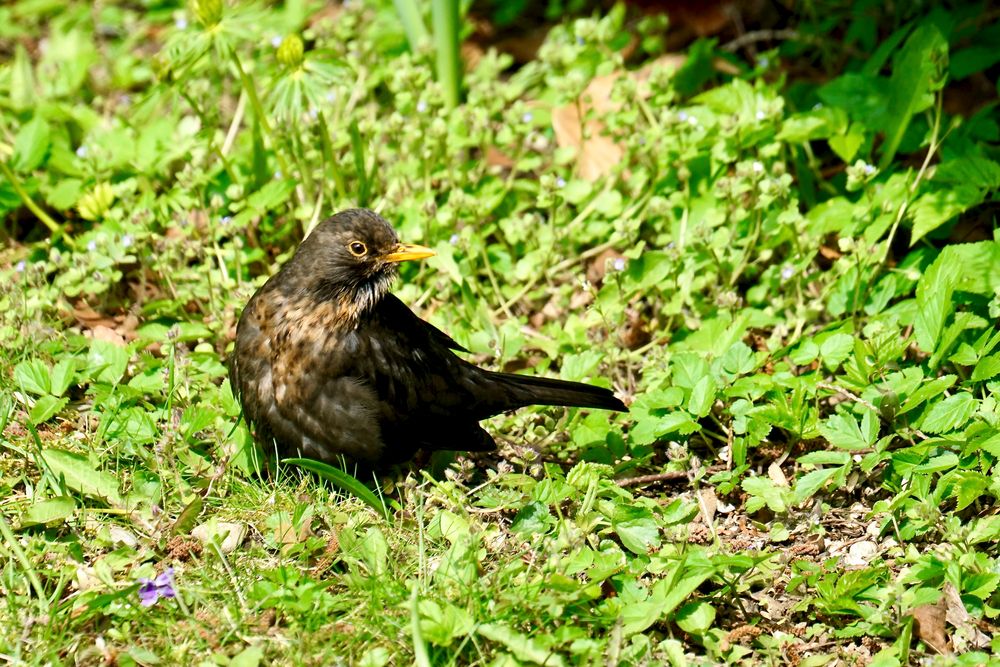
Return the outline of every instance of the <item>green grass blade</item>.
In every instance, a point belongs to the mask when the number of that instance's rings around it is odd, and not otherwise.
[[[459,54],[460,28],[458,0],[432,0],[432,16],[438,80],[443,89],[447,106],[452,109],[459,104],[461,96],[461,79],[462,69]]]
[[[404,29],[411,51],[416,51],[430,38],[421,14],[420,9],[416,0],[394,0],[393,4]]]
[[[283,459],[283,463],[292,464],[316,474],[329,481],[337,487],[354,495],[372,507],[388,520],[391,516],[388,509],[382,498],[349,473],[322,462],[306,458],[289,458]]]

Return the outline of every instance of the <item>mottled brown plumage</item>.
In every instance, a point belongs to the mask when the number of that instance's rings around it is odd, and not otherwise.
[[[447,335],[415,315],[388,290],[397,272],[398,262],[433,255],[426,247],[402,245],[388,222],[370,210],[352,209],[337,214],[319,224],[288,262],[249,301],[238,324],[235,348],[230,364],[230,380],[256,436],[268,449],[275,445],[280,456],[304,456],[333,463],[343,457],[378,466],[406,460],[419,449],[486,450],[495,446],[492,438],[477,422],[501,412],[533,404],[591,407],[623,411],[625,407],[608,389],[547,378],[492,372],[474,366],[453,353],[464,350]]]

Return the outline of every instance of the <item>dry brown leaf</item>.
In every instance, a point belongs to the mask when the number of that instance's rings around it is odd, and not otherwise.
[[[84,332],[85,337],[87,335],[95,340],[99,340],[111,343],[123,348],[126,344],[125,338],[115,330],[102,324],[99,324],[92,329]]]
[[[946,606],[945,598],[943,597],[938,603],[918,606],[911,611],[914,619],[914,629],[917,637],[933,650],[942,655],[951,655],[950,643],[946,633],[945,625],[946,617]]]
[[[640,82],[645,81],[653,69],[659,67],[679,68],[686,56],[675,54],[667,54],[638,70],[630,72],[617,72],[593,79],[577,102],[552,109],[552,124],[559,147],[574,147],[578,149],[577,175],[585,180],[594,181],[608,174],[621,160],[623,149],[611,138],[604,134],[604,123],[594,118],[584,121],[591,109],[601,115],[620,106],[611,100],[611,94],[615,81],[622,76],[628,76]],[[649,92],[640,89],[640,96],[647,97]]]

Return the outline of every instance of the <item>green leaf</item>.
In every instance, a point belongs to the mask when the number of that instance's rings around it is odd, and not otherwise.
[[[747,512],[753,512],[761,508],[766,504],[768,508],[777,513],[783,513],[787,511],[786,495],[789,489],[777,486],[772,480],[765,477],[747,477],[741,481],[741,488],[754,498],[747,502]]]
[[[65,483],[66,487],[83,495],[102,500],[114,505],[121,505],[121,498],[119,494],[118,481],[112,474],[104,471],[96,470],[85,456],[59,449],[46,449],[41,452],[41,456],[47,468],[57,479]]]
[[[294,465],[310,471],[331,482],[337,487],[354,495],[366,503],[388,520],[391,516],[388,509],[381,497],[377,495],[353,476],[328,464],[311,459],[303,458],[286,458],[282,462]]]
[[[650,511],[644,508],[624,506],[617,506],[612,521],[612,526],[626,548],[639,555],[647,555],[651,549],[659,548],[660,543],[660,534],[658,525]]]
[[[73,498],[68,496],[60,496],[53,498],[35,502],[25,511],[21,518],[20,527],[23,528],[60,522],[64,521],[72,515],[76,508],[76,504]]]
[[[698,636],[703,635],[711,628],[716,616],[716,612],[713,606],[704,601],[692,601],[680,607],[674,617],[675,622],[681,629],[690,634]]]
[[[45,363],[37,359],[30,359],[18,363],[14,369],[14,379],[18,387],[34,395],[45,395],[51,393],[51,374]]]
[[[983,358],[977,363],[970,378],[972,382],[977,382],[992,378],[1000,373],[1000,352]]]
[[[851,163],[860,148],[864,143],[865,137],[863,133],[857,125],[853,124],[849,132],[841,135],[833,136],[828,139],[828,143],[830,147],[844,163]]]
[[[864,433],[855,416],[845,413],[838,413],[831,416],[819,425],[820,433],[833,445],[842,449],[853,450],[865,449],[873,445],[877,432],[873,435],[871,426],[867,425]],[[875,423],[869,412],[866,416],[869,420],[869,424]]]
[[[12,163],[14,170],[22,172],[28,172],[38,168],[49,149],[50,141],[50,129],[48,123],[37,114],[19,130],[14,140],[14,153]]]
[[[259,646],[248,646],[232,657],[229,663],[229,667],[258,667],[264,656],[263,648]]]
[[[910,243],[911,247],[927,234],[933,231],[963,212],[983,202],[986,195],[985,191],[971,184],[965,183],[924,193],[916,199],[910,210],[913,221]]]
[[[927,353],[933,353],[946,319],[953,309],[952,295],[958,280],[959,266],[942,261],[943,251],[919,280],[916,290],[916,298],[918,309],[914,324],[914,332],[919,346]]]
[[[699,380],[692,389],[688,407],[688,411],[696,417],[704,417],[708,415],[715,401],[717,387],[714,379],[711,375],[706,375]]]
[[[87,375],[99,382],[115,385],[122,379],[128,365],[129,355],[128,349],[107,341],[96,339],[92,339],[87,360],[88,364]]]
[[[993,515],[987,517],[974,519],[972,525],[969,535],[968,540],[970,544],[975,544],[985,542],[995,542],[1000,540],[1000,515]]]
[[[29,414],[29,418],[33,425],[37,425],[49,420],[65,407],[69,399],[65,397],[60,398],[50,395],[46,395],[38,398],[35,403]]]
[[[928,22],[919,26],[908,38],[894,64],[892,76],[888,88],[888,100],[886,108],[886,139],[883,147],[879,169],[884,170],[889,167],[914,115],[927,108],[932,104],[931,94],[942,87],[946,78],[948,51],[948,45],[938,28]]]
[[[968,392],[959,392],[933,405],[921,422],[921,430],[931,433],[938,434],[954,430],[966,423],[975,411],[978,403],[974,397]]]
[[[938,396],[953,385],[957,381],[957,376],[953,375],[946,375],[934,379],[920,386],[909,395],[895,414],[898,416],[902,415],[918,407],[929,399]]]
[[[507,649],[519,660],[547,667],[563,667],[565,663],[562,657],[543,645],[542,641],[547,635],[538,635],[533,639],[516,631],[508,625],[499,623],[486,623],[479,626],[476,630],[478,634],[503,646]]]
[[[854,349],[855,337],[845,333],[836,333],[827,337],[820,345],[820,355],[823,360],[825,366],[829,369],[834,369],[840,366],[847,358]]]
[[[57,397],[62,396],[73,382],[74,377],[78,364],[77,360],[70,357],[62,359],[56,363],[51,372],[50,377],[50,392]]]
[[[798,505],[810,498],[820,489],[822,488],[831,477],[839,471],[837,468],[826,468],[812,471],[803,475],[796,480],[793,489],[793,494],[794,504]]]

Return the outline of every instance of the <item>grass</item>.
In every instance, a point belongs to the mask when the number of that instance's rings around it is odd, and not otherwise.
[[[411,48],[392,2],[265,7],[200,0],[187,5],[11,4],[0,9],[0,160],[4,248],[0,257],[0,655],[13,664],[479,664],[984,664],[996,650],[1000,353],[1000,247],[993,213],[1000,181],[995,85],[995,18],[973,3],[929,9],[806,7],[792,38],[767,50],[695,41],[680,68],[663,55],[664,20],[620,7],[555,23],[534,60],[519,66],[495,50],[466,56],[468,71],[439,83],[432,48]],[[489,367],[605,384],[630,404],[628,415],[536,408],[491,419],[497,452],[444,456],[364,482],[370,492],[287,465],[262,473],[263,453],[240,422],[225,366],[240,309],[315,223],[332,211],[363,203],[389,217],[405,241],[433,246],[438,256],[406,269],[394,292]],[[143,607],[138,589],[157,577],[174,594]],[[440,50],[470,30],[465,16]]]

